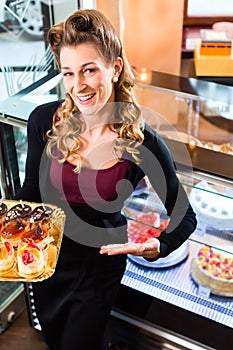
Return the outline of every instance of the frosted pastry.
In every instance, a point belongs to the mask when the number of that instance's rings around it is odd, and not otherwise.
[[[22,240],[19,244],[17,252],[17,266],[19,275],[26,277],[35,276],[42,274],[46,265],[46,255],[44,254],[44,250],[32,241],[28,242],[24,242]]]
[[[14,267],[15,260],[14,249],[12,245],[9,241],[4,240],[0,240],[0,273],[5,273],[12,269],[13,265]]]

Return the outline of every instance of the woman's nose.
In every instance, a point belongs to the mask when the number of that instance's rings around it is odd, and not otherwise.
[[[85,86],[86,86],[85,81],[85,77],[75,76],[74,83],[74,88],[76,92],[82,91]]]

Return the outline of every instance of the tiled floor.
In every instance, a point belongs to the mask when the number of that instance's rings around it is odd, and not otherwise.
[[[4,333],[0,334],[0,350],[49,350],[42,338],[42,335],[40,331],[36,330],[29,325],[29,323],[26,308],[22,313],[14,322]],[[114,344],[109,345],[109,350],[147,350],[151,349],[156,350],[178,350],[181,348],[177,348],[168,344],[167,345],[162,343],[158,340],[153,340],[149,338],[141,338],[140,332],[133,333],[128,335],[128,340],[136,339],[135,343],[138,344],[136,347],[133,345],[128,345],[128,341],[122,338],[122,331],[124,328],[123,324],[120,328],[120,335],[118,335],[119,330],[116,330],[116,334],[119,340],[114,342]],[[114,327],[118,328],[120,325]],[[127,330],[130,332],[130,328]]]
[[[33,328],[29,325],[28,314],[26,308],[11,325],[6,329],[4,333],[0,334],[0,349],[3,350],[49,350],[43,340],[41,332]],[[109,345],[109,350],[134,350],[129,346],[122,342],[116,342],[115,344]],[[154,350],[161,350],[163,349],[155,347]]]
[[[35,329],[30,326],[26,308],[18,317],[0,336],[0,349],[3,350],[46,350],[48,349],[46,345],[43,341],[41,332]]]

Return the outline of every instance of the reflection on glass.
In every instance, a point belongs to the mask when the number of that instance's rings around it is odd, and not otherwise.
[[[54,63],[53,56],[48,48],[46,50],[46,32],[50,26],[65,19],[71,12],[79,8],[79,0],[0,0],[0,41],[1,53],[4,52],[0,57],[0,79],[1,89],[0,102],[5,100],[39,80],[54,68]]]
[[[146,84],[150,84],[152,80],[152,71],[147,69],[148,68],[142,68],[136,72],[138,73],[137,77],[138,81]]]
[[[41,0],[1,0],[0,7],[0,25],[2,29],[14,38],[19,38],[24,32],[31,35],[35,36],[42,37],[43,33],[43,18],[42,13]]]
[[[0,42],[1,50],[7,54],[0,56],[0,82],[3,89],[0,100],[4,100],[28,86],[38,78],[36,75],[37,65],[42,66],[42,63],[45,58],[47,59],[45,48],[45,44],[43,36],[43,25],[42,4],[41,0],[4,0],[0,2]]]
[[[27,151],[27,135],[26,126],[25,128],[21,127],[22,128],[14,126],[13,129],[15,141],[15,144],[17,156],[19,170],[19,174],[21,186],[23,183],[23,181],[25,177],[25,166]]]

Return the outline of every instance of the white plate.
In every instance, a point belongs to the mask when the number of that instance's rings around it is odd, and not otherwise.
[[[168,267],[173,266],[181,262],[188,256],[189,250],[189,242],[187,241],[184,243],[177,249],[168,255],[167,257],[161,258],[153,262],[151,262],[143,258],[144,257],[135,256],[128,254],[128,258],[134,262],[145,267],[152,268],[164,268]]]

